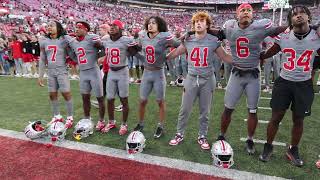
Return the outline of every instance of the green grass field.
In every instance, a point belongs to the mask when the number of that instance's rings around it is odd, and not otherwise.
[[[305,119],[305,132],[300,144],[300,153],[305,162],[305,166],[301,168],[295,167],[289,164],[285,157],[286,147],[274,146],[274,153],[270,162],[264,163],[259,161],[258,157],[263,148],[263,144],[256,144],[257,152],[254,156],[248,156],[244,149],[244,143],[238,139],[247,136],[247,128],[244,120],[247,116],[246,101],[243,97],[233,115],[233,120],[228,130],[227,139],[234,149],[234,155],[235,165],[231,168],[241,170],[294,179],[320,179],[320,170],[315,167],[315,162],[318,158],[320,150],[318,137],[320,124],[318,117],[320,114],[320,98],[316,94],[312,110],[312,116]],[[161,156],[186,160],[206,164],[211,164],[210,151],[205,151],[201,149],[197,143],[198,127],[198,105],[194,106],[186,133],[184,142],[180,145],[173,147],[168,145],[169,140],[175,135],[177,119],[181,100],[182,88],[174,87],[167,87],[167,92],[166,96],[167,106],[166,134],[158,140],[153,139],[153,135],[158,119],[158,108],[153,95],[150,98],[145,119],[145,125],[144,134],[147,139],[147,144],[144,153]],[[0,77],[0,128],[22,131],[29,121],[40,119],[51,120],[51,114],[46,87],[42,88],[36,85],[36,80],[19,78]],[[220,115],[223,109],[223,104],[224,90],[217,90],[215,93],[210,119],[209,128],[209,141],[212,143],[216,138],[219,132],[220,120]],[[125,141],[126,137],[120,137],[117,129],[107,134],[95,133],[91,136],[81,141],[83,142],[95,144],[121,149],[125,149]],[[138,113],[139,85],[130,85],[130,112],[128,124],[130,130],[136,125]],[[275,140],[284,143],[290,142],[291,125],[291,113],[289,110],[285,117]],[[78,81],[72,81],[72,89],[74,104],[75,116],[76,122],[83,116],[82,105],[78,85]],[[259,124],[256,133],[255,139],[266,139],[266,124]],[[271,110],[260,110],[258,114],[260,120],[269,120],[271,114]],[[91,115],[94,121],[97,121],[98,111],[92,106]],[[60,97],[60,105],[61,113],[65,116],[65,107],[63,99]],[[269,107],[269,100],[260,100],[260,106]],[[118,126],[121,118],[121,113],[116,112],[116,117]],[[72,130],[68,130],[67,139],[72,140]],[[263,97],[270,97],[270,94],[262,93]],[[118,100],[116,104],[120,104]]]

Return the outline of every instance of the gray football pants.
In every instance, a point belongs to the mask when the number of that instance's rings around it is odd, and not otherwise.
[[[264,72],[265,84],[266,86],[270,86],[270,79],[272,66],[273,60],[273,58],[268,58],[270,59],[266,59],[264,65]]]
[[[205,78],[200,77],[192,76],[188,74],[185,81],[184,86],[184,91],[182,97],[182,101],[178,118],[177,133],[184,134],[194,102],[195,102],[196,98],[199,98],[199,109],[200,113],[199,120],[199,136],[207,136],[209,116],[210,111],[212,102],[213,95],[215,88],[216,84],[216,80],[214,74],[209,77]]]

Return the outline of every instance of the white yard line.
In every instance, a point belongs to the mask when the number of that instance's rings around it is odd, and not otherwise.
[[[258,123],[263,124],[268,124],[269,122],[270,121],[262,120],[258,120]],[[249,120],[245,119],[243,120],[246,122]],[[281,121],[280,124],[282,124]]]
[[[269,107],[258,107],[258,109],[265,110],[273,110]]]
[[[271,97],[260,97],[260,99],[269,100],[271,100]]]
[[[287,146],[286,143],[279,142],[273,141],[273,143],[271,144],[279,146],[285,146],[283,147]],[[257,143],[263,144],[266,143],[266,140],[253,139],[254,142]],[[241,139],[239,140],[244,142],[248,139],[246,138],[240,138]]]

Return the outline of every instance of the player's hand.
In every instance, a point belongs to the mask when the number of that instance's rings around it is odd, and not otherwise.
[[[185,32],[187,33],[182,34],[179,39],[182,43],[183,42],[188,38],[190,37],[190,33],[189,32]]]
[[[265,51],[261,51],[263,52],[260,52],[260,63],[261,65],[265,63],[264,54],[265,56]]]
[[[38,78],[38,84],[40,87],[44,87],[43,79],[42,78]]]

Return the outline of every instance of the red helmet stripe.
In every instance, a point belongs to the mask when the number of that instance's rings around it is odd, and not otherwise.
[[[133,141],[136,134],[136,132],[134,132],[132,136],[132,141]]]
[[[225,151],[226,151],[225,145],[223,140],[220,140],[220,142],[222,146],[222,150]]]

